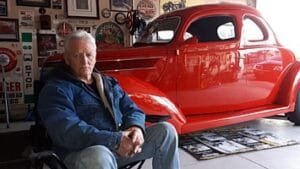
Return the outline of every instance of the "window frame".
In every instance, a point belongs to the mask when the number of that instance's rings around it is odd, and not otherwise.
[[[224,22],[224,24],[228,23],[231,22],[233,23],[235,36],[233,37],[235,38],[231,38],[223,40],[222,39],[218,37],[220,39],[216,40],[212,40],[206,41],[201,40],[201,36],[199,39],[198,37],[198,43],[222,43],[226,42],[237,41],[239,38],[239,34],[237,18],[235,15],[231,14],[213,14],[209,15],[201,15],[197,17],[198,18],[192,20],[187,24],[186,28],[183,32],[183,33],[181,37],[183,41],[186,41],[188,39],[184,39],[184,36],[187,31],[188,33],[188,30],[192,24],[202,19],[210,18],[215,17],[226,17],[228,18],[227,22]],[[217,28],[215,32],[216,33],[219,26],[224,25],[222,24],[220,24]]]
[[[275,44],[274,36],[272,39],[272,35],[269,34],[271,30],[267,23],[261,18],[258,17],[251,14],[245,14],[241,19],[242,24],[241,31],[241,46],[254,46],[264,44]],[[250,41],[246,39],[243,33],[244,29],[244,20],[247,18],[254,22],[258,27],[261,31],[263,35],[264,36],[262,40],[250,40]]]

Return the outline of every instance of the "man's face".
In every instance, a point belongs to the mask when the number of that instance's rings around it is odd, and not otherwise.
[[[86,40],[81,40],[77,39],[70,42],[69,46],[70,48],[66,58],[66,64],[70,66],[73,71],[74,75],[81,80],[85,82],[89,81],[91,77],[96,60],[96,50],[91,42],[90,42]]]

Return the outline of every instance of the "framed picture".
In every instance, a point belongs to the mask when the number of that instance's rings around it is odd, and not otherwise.
[[[0,16],[7,16],[8,15],[7,10],[7,0],[0,0]]]
[[[111,10],[115,10],[120,12],[124,11],[128,11],[132,9],[133,4],[132,0],[110,0],[110,4]]]
[[[18,20],[16,19],[14,19],[0,18],[0,41],[19,41],[19,35]]]
[[[37,34],[38,53],[39,56],[48,56],[50,52],[51,53],[55,52],[57,48],[56,38],[56,34]]]
[[[50,8],[51,4],[51,1],[49,0],[16,0],[16,5],[19,6],[26,6],[41,7]]]
[[[67,16],[70,17],[79,17],[84,18],[97,19],[99,18],[98,1],[99,0],[66,0],[66,4]]]

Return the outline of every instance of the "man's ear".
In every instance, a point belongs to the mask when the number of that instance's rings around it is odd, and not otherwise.
[[[67,65],[69,66],[70,64],[68,57],[69,56],[64,56],[64,60]]]

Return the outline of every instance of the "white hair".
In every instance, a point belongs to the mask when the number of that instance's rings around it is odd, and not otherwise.
[[[64,43],[64,47],[65,53],[67,53],[71,50],[69,44],[70,46],[70,42],[74,40],[86,40],[90,42],[91,42],[91,45],[92,43],[94,48],[96,51],[96,41],[94,37],[89,33],[83,30],[78,30],[80,31],[76,31],[72,33],[66,37]]]

